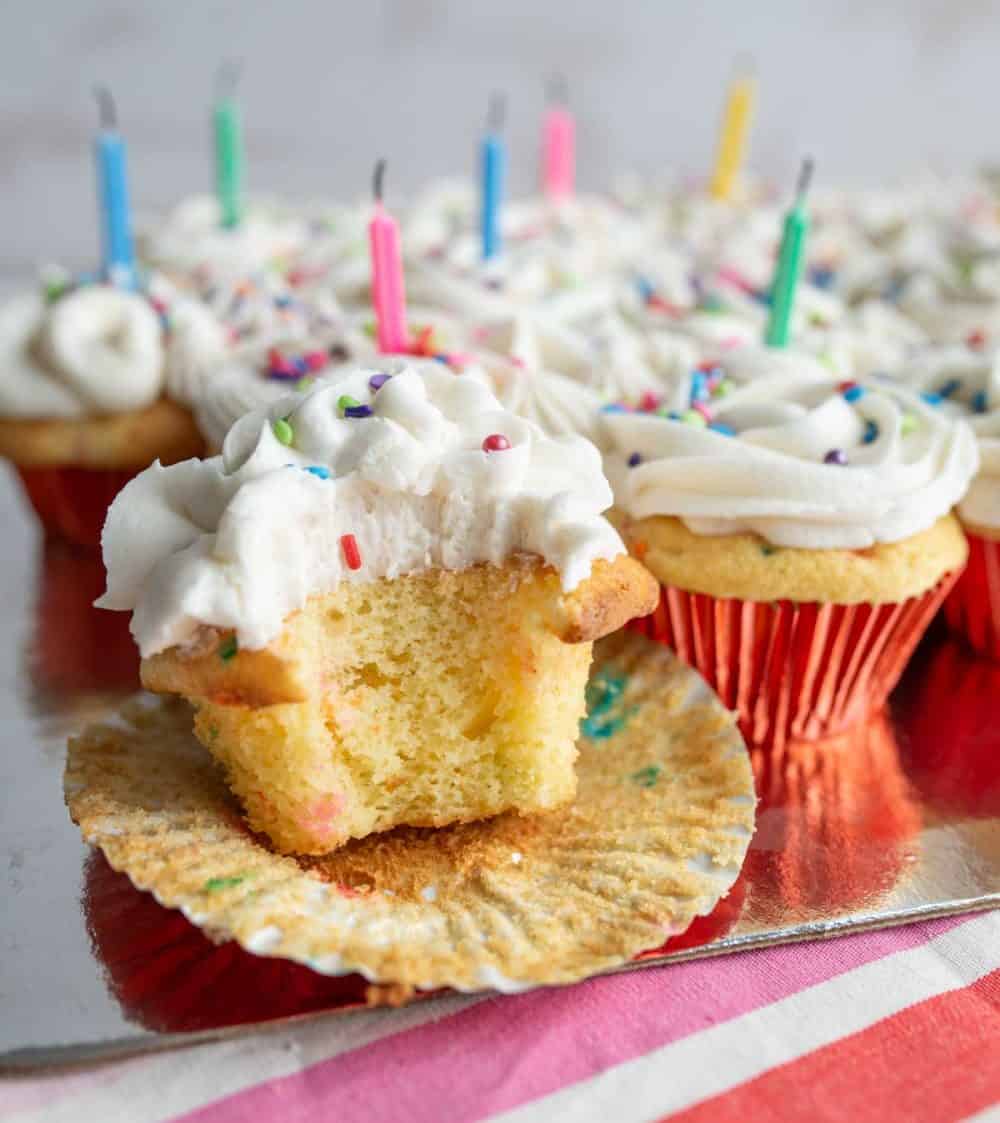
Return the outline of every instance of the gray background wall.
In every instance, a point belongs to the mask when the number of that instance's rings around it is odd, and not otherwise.
[[[803,150],[813,151],[826,181],[890,178],[923,166],[962,167],[983,159],[1000,160],[1000,4],[981,0],[824,0],[688,3],[574,0],[377,0],[354,4],[317,0],[42,0],[6,1],[0,11],[0,184],[4,270],[19,270],[46,258],[85,263],[96,242],[89,142],[95,115],[89,87],[98,79],[114,88],[130,146],[134,196],[142,203],[158,205],[210,183],[207,107],[215,69],[222,57],[239,56],[247,63],[243,87],[252,186],[305,197],[329,192],[351,197],[365,189],[375,156],[389,156],[393,190],[404,191],[428,175],[468,170],[490,89],[509,91],[513,187],[533,184],[542,77],[556,67],[568,74],[579,121],[580,180],[597,187],[622,168],[700,173],[709,163],[724,84],[735,53],[751,52],[762,80],[752,162],[761,171],[789,178]]]

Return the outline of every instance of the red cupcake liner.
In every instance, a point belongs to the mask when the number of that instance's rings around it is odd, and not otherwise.
[[[25,491],[46,533],[83,546],[98,547],[108,508],[119,491],[136,475],[138,470],[95,469],[71,467],[19,467],[18,471]]]
[[[967,533],[970,551],[967,565],[944,604],[944,613],[949,627],[964,638],[976,652],[995,661],[1000,661],[1000,542]]]
[[[845,730],[872,708],[881,706],[898,680],[913,651],[954,582],[956,574],[950,572],[925,594],[896,603],[851,605],[748,601],[715,597],[661,585],[660,604],[651,615],[632,622],[630,627],[671,648],[715,689],[724,704],[737,713],[741,731],[751,745],[779,748],[792,741],[813,741]]]

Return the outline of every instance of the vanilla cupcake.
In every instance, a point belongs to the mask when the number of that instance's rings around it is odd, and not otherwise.
[[[965,563],[968,548],[951,509],[965,494],[979,464],[972,430],[906,389],[878,381],[844,383],[808,370],[755,377],[714,396],[705,372],[695,372],[687,389],[690,406],[678,414],[616,410],[601,415],[613,451],[605,458],[624,540],[661,582],[661,603],[643,627],[698,668],[738,713],[747,739],[765,746],[821,737],[849,725],[887,697],[921,635]]]
[[[167,306],[154,292],[134,292],[87,281],[72,281],[63,274],[51,278],[44,291],[25,292],[0,307],[0,454],[13,462],[45,530],[84,544],[96,545],[109,502],[126,480],[157,458],[167,464],[201,453],[203,444],[189,408],[191,399],[182,385],[168,389]]]
[[[228,434],[221,457],[146,471],[129,485],[112,507],[103,538],[109,585],[101,606],[133,611],[132,629],[143,657],[143,680],[150,689],[184,695],[195,705],[195,733],[222,764],[253,828],[266,832],[280,850],[319,854],[355,838],[401,825],[436,826],[512,811],[535,812],[565,804],[575,793],[573,762],[592,640],[653,609],[656,586],[600,513],[612,500],[595,448],[579,438],[550,439],[532,424],[506,411],[481,381],[455,376],[442,364],[385,360],[243,417]]]

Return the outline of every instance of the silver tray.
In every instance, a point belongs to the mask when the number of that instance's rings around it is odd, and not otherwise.
[[[178,913],[163,908],[83,845],[63,806],[61,783],[66,737],[137,687],[137,662],[124,615],[98,612],[89,606],[103,588],[99,558],[57,542],[42,542],[12,480],[0,488],[1,566],[8,624],[0,652],[0,845],[5,884],[0,922],[0,1073],[80,1063],[230,1035],[325,1013],[354,1014],[386,999],[386,993],[356,977],[328,979],[294,964],[254,957],[232,944],[214,945]],[[1000,905],[1000,667],[975,659],[938,629],[926,639],[889,708],[843,738],[754,758],[760,804],[757,832],[743,874],[729,897],[685,934],[624,969],[648,968],[684,959],[815,938]]]

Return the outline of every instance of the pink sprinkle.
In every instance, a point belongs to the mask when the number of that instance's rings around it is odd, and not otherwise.
[[[327,362],[327,356],[325,352],[317,350],[306,353],[304,357],[305,363],[310,371],[317,371],[325,366]]]
[[[696,401],[691,403],[691,408],[700,414],[707,422],[711,421],[713,416],[711,410],[705,402]]]
[[[720,341],[719,345],[722,350],[730,350],[742,346],[743,342],[742,338],[737,336],[730,336]]]
[[[659,407],[661,400],[659,396],[650,391],[645,391],[640,398],[640,409],[647,412],[651,412],[655,410]]]
[[[510,358],[511,363],[519,368],[524,368],[526,365],[525,360],[521,356],[515,355],[511,355]]]
[[[747,293],[752,293],[755,291],[754,287],[742,273],[730,266],[724,266],[719,269],[717,274],[720,279],[729,283]]]

